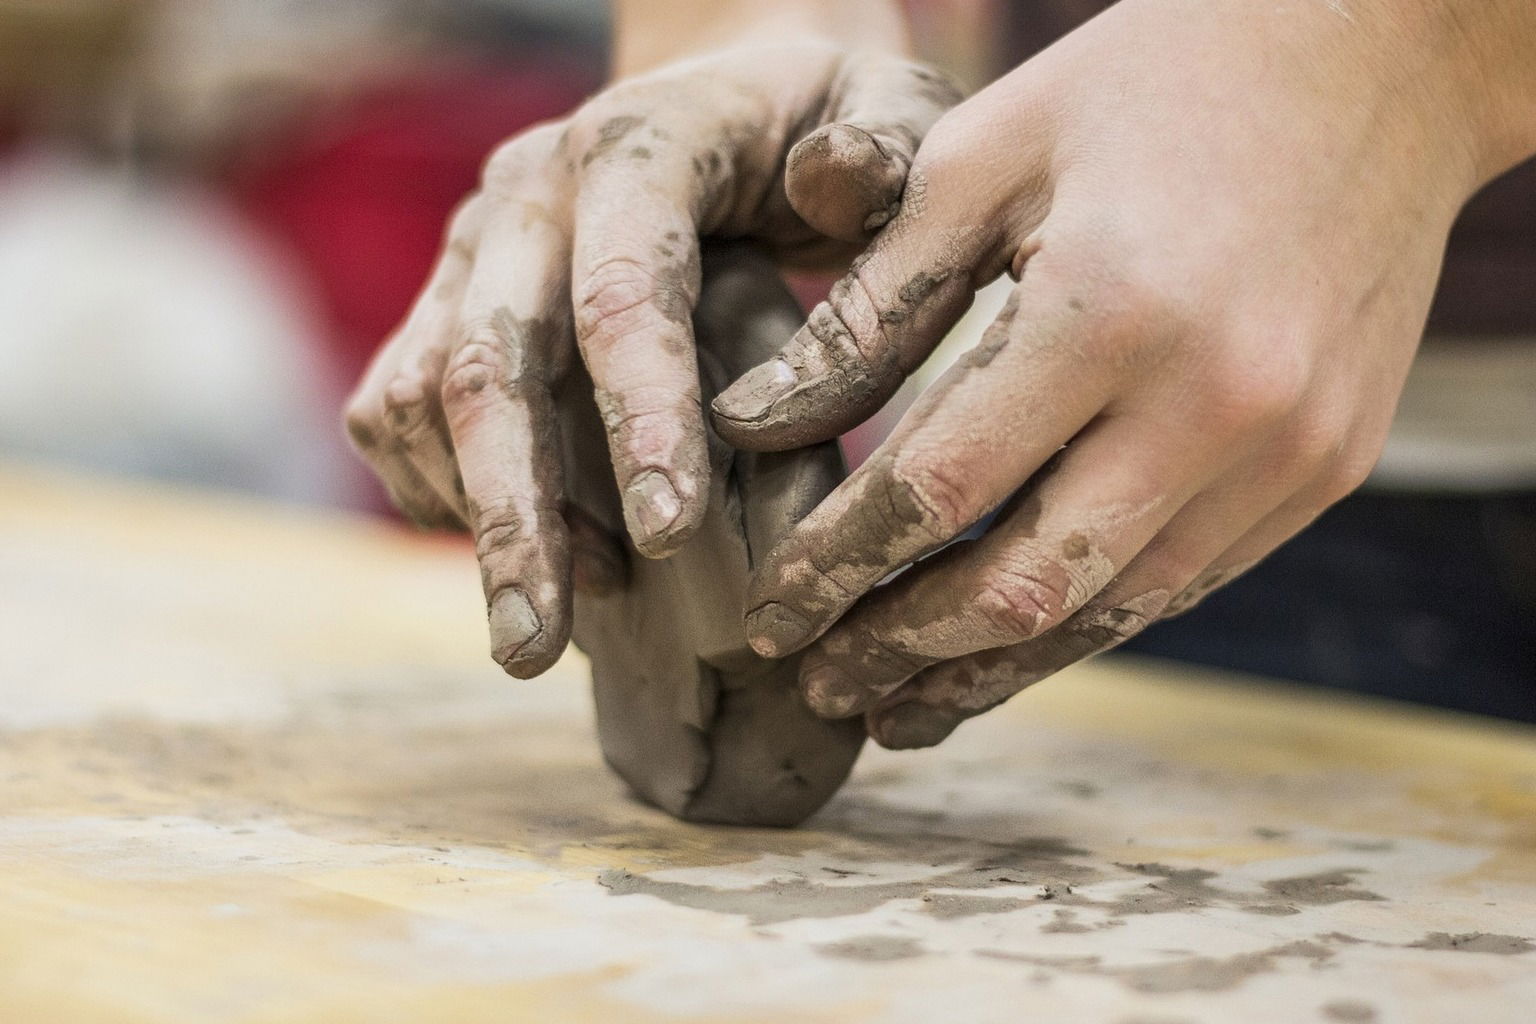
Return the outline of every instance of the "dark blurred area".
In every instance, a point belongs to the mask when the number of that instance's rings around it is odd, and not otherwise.
[[[382,494],[346,449],[339,426],[342,397],[425,280],[449,212],[475,184],[483,158],[502,138],[569,109],[602,83],[607,42],[606,3],[587,0],[0,0],[0,366],[0,454],[258,492],[285,499],[383,510]],[[1479,195],[1457,226],[1425,348],[1381,467],[1364,492],[1344,502],[1270,560],[1187,616],[1155,627],[1131,646],[1148,653],[1536,721],[1536,164],[1526,164]],[[975,87],[1108,5],[1104,0],[911,0],[918,50]],[[855,460],[895,418],[888,413],[849,443]]]

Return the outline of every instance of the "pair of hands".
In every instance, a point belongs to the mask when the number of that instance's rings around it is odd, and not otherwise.
[[[715,429],[738,447],[780,450],[835,436],[878,410],[967,308],[976,289],[1006,272],[1019,282],[983,341],[931,387],[882,446],[764,560],[750,589],[746,629],[758,652],[777,657],[809,645],[800,677],[811,706],[829,716],[865,715],[871,736],[888,747],[924,746],[1041,678],[1185,608],[1265,555],[1362,481],[1378,455],[1422,328],[1451,220],[1477,185],[1513,159],[1489,147],[1478,97],[1456,88],[1445,47],[1417,46],[1420,24],[1370,9],[1372,33],[1323,4],[1270,10],[1178,0],[1127,0],[946,114],[956,96],[938,77],[898,59],[808,44],[698,58],[614,85],[566,121],[520,135],[490,158],[482,187],[454,219],[440,263],[407,321],[377,357],[349,410],[351,435],[405,510],[426,525],[466,524],[477,539],[496,659],[513,675],[533,676],[556,660],[569,634],[570,587],[612,584],[610,540],[563,503],[550,388],[580,354],[595,383],[631,538],[644,555],[662,557],[684,543],[702,516],[708,469],[689,314],[697,298],[699,236],[753,237],[790,265],[836,266],[873,241],[778,358],[747,374],[713,403]],[[953,541],[991,515],[979,538]]]

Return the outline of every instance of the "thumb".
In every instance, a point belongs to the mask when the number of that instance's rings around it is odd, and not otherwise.
[[[935,70],[887,54],[860,54],[847,59],[831,90],[829,122],[802,139],[789,153],[785,173],[786,194],[793,209],[809,226],[828,237],[847,242],[864,242],[896,214],[911,163],[922,138],[940,116],[961,99],[960,90]]]

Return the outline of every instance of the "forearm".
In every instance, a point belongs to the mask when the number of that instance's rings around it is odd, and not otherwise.
[[[759,43],[819,38],[849,46],[906,53],[909,47],[904,15],[897,0],[613,0],[614,38],[611,64],[614,78],[628,76],[685,56],[746,42]]]
[[[1481,129],[1484,143],[1480,170],[1485,181],[1536,153],[1536,1],[1517,0],[1439,0],[1447,6],[1450,18],[1462,27],[1468,43],[1463,48],[1467,78],[1483,105]]]
[[[1531,0],[1319,0],[1349,22],[1339,35],[1374,40],[1355,52],[1377,62],[1378,71],[1402,96],[1432,119],[1423,124],[1426,132],[1460,140],[1467,154],[1470,186],[1474,189],[1536,152],[1536,3]],[[1428,150],[1435,148],[1432,136],[1426,136]]]

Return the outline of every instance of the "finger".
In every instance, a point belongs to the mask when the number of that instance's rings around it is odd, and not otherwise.
[[[408,452],[394,437],[387,427],[389,419],[384,410],[381,391],[364,388],[350,401],[345,415],[346,429],[352,444],[384,487],[392,504],[420,529],[450,528],[458,525],[459,519],[453,508],[447,505],[411,463]]]
[[[603,122],[592,139],[573,142],[572,159],[580,169],[571,278],[577,340],[594,385],[623,502],[626,526],[637,548],[648,557],[663,557],[678,549],[699,526],[707,500],[709,469],[691,317],[699,293],[698,217],[708,185],[688,158],[692,149],[637,117],[615,116]]]
[[[474,536],[488,608],[493,657],[510,674],[526,679],[549,668],[565,648],[570,632],[571,563],[567,529],[562,515],[563,495],[558,428],[550,387],[568,329],[563,315],[567,252],[564,235],[550,218],[528,216],[527,205],[503,204],[489,213],[460,314],[460,343],[446,365],[442,385],[443,406],[464,484],[469,525]]]
[[[881,408],[967,309],[976,290],[1010,267],[1009,240],[1026,237],[1043,219],[1048,200],[1046,174],[1028,172],[1042,163],[1043,139],[1003,139],[992,124],[975,122],[962,105],[935,125],[915,158],[905,184],[899,211],[778,356],[753,369],[716,398],[711,408],[717,432],[731,444],[753,450],[783,450],[829,439],[860,423]],[[1005,166],[1026,184],[978,171],[986,166]]]
[[[964,721],[996,707],[1019,692],[1071,664],[1118,645],[1156,619],[1167,594],[1153,590],[1109,602],[1114,606],[1106,609],[1097,603],[1081,610],[1040,640],[977,652],[924,669],[865,715],[868,735],[886,749],[913,749],[937,745]]]
[[[1187,500],[1222,472],[1222,453],[1211,444],[1202,452],[1176,431],[1128,418],[1099,420],[1072,443],[1052,472],[1037,482],[976,541],[954,546],[868,596],[805,653],[800,674],[808,703],[820,714],[836,718],[863,712],[919,670],[938,662],[1046,636],[1060,627],[1101,592],[1161,532]]]
[[[889,55],[871,54],[848,58],[833,88],[830,121],[801,140],[790,152],[786,162],[785,185],[790,205],[813,229],[844,242],[864,242],[897,214],[905,182],[919,143],[939,117],[962,98],[959,89],[936,71]]]
[[[743,375],[712,402],[713,421],[720,436],[735,446],[752,450],[785,450],[827,440],[849,430],[881,408],[969,307],[978,281],[972,274],[990,240],[986,229],[962,229],[970,212],[956,208],[956,195],[942,193],[920,201],[913,194],[929,195],[920,166],[907,182],[903,210],[809,316],[805,324],[779,354]]]
[[[879,744],[895,750],[937,745],[962,722],[993,708],[1024,689],[1074,663],[1124,643],[1156,621],[1181,613],[1202,597],[1242,574],[1304,523],[1315,503],[1307,497],[1285,501],[1292,488],[1287,480],[1259,479],[1240,471],[1190,501],[1102,592],[1060,625],[1036,639],[943,662],[918,673],[867,713],[867,731]]]
[[[1050,287],[1031,289],[1020,286],[978,344],[921,396],[886,442],[765,558],[748,589],[748,633],[755,649],[765,656],[782,656],[808,643],[883,578],[948,542],[994,510],[1104,408],[1126,371],[1110,363],[1084,374],[1083,359],[1090,358],[1095,324],[1081,318],[1068,299],[1049,296]]]
[[[1309,525],[1336,499],[1327,499],[1323,490],[1310,490],[1277,508],[1213,558],[1205,568],[1175,592],[1160,618],[1170,618],[1190,611],[1211,594],[1250,570],[1279,547]]]
[[[441,404],[441,382],[452,345],[471,265],[471,240],[461,234],[451,236],[438,266],[402,331],[405,357],[383,389],[383,404],[389,433],[414,470],[449,510],[456,527],[468,521],[464,487]]]

